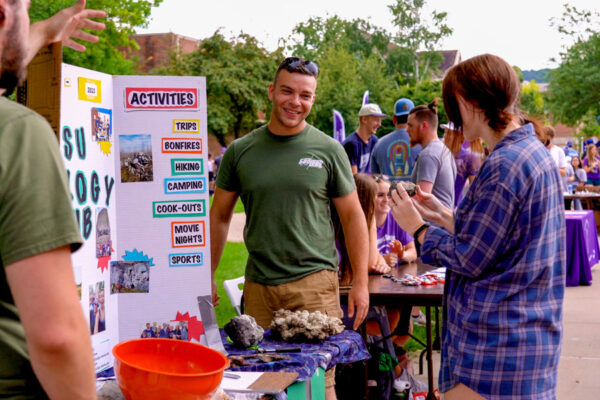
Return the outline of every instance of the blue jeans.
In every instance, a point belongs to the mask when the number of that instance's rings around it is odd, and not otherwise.
[[[600,179],[588,178],[586,184],[597,186],[600,186]]]

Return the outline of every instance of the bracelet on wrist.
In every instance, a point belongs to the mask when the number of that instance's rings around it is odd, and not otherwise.
[[[421,253],[420,249],[421,245],[418,239],[418,236],[425,230],[431,226],[428,223],[424,223],[415,231],[413,236],[417,255],[419,258]]]
[[[415,231],[413,235],[413,237],[415,241],[417,240],[419,235],[426,229],[430,227],[430,225],[426,222],[423,223],[423,224],[418,227]]]

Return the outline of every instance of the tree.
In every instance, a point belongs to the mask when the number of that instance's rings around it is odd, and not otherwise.
[[[448,121],[448,118],[446,114],[442,99],[442,81],[426,81],[412,85],[406,85],[399,88],[394,93],[394,101],[400,98],[410,98],[416,106],[424,104],[425,105],[431,103],[434,99],[438,98],[438,119],[440,124]],[[439,129],[438,134],[443,133]]]
[[[413,78],[414,82],[420,83],[430,75],[432,71],[436,69],[436,50],[440,45],[443,38],[451,35],[453,31],[445,22],[448,13],[433,11],[431,14],[431,19],[432,27],[427,23],[422,15],[425,0],[398,0],[393,4],[388,6],[393,16],[392,22],[398,30],[394,38],[395,42],[401,47],[408,49],[413,56]]]
[[[221,145],[226,146],[225,137],[231,133],[237,138],[255,128],[262,122],[258,120],[260,112],[268,112],[268,87],[278,67],[278,62],[282,59],[281,50],[270,53],[262,47],[254,37],[243,33],[228,41],[218,30],[212,36],[201,41],[197,50],[187,55],[174,54],[170,66],[154,72],[176,75],[198,75],[207,77],[208,132],[216,136]]]
[[[359,18],[349,21],[333,16],[326,19],[319,17],[314,17],[298,24],[294,27],[292,35],[286,40],[288,48],[294,55],[317,61],[322,57],[329,48],[333,47],[345,49],[349,53],[360,58],[366,58],[376,53],[382,56],[387,53],[387,47],[390,41],[390,35],[383,29],[377,27],[366,21]]]
[[[520,102],[519,107],[530,116],[543,121],[546,120],[544,98],[539,86],[534,80],[530,82],[522,85]]]
[[[391,81],[386,74],[385,62],[375,55],[362,59],[357,58],[343,47],[329,47],[319,59],[320,73],[316,95],[316,100],[310,115],[307,121],[319,129],[330,134],[332,130],[332,108],[340,111],[344,118],[347,133],[354,131],[358,124],[358,114],[361,104],[362,96],[365,90],[370,90],[370,102],[379,104],[383,109],[391,111],[390,98],[392,87]]]
[[[164,0],[90,0],[86,3],[88,8],[105,10],[109,16],[105,21],[107,29],[99,35],[99,42],[89,46],[85,52],[79,52],[66,48],[64,52],[64,61],[67,63],[111,74],[130,74],[135,71],[134,60],[127,60],[121,50],[128,48],[138,49],[136,42],[131,39],[131,35],[135,34],[135,28],[147,27],[152,8],[157,6]],[[60,10],[73,4],[74,0],[31,0],[30,18],[32,22],[46,19]]]
[[[575,43],[561,54],[562,61],[558,68],[550,72],[549,97],[549,106],[554,118],[568,125],[584,127],[584,131],[590,134],[597,131],[598,119],[600,115],[600,70],[598,66],[600,62],[600,32],[594,30],[590,24],[594,18],[599,17],[598,13],[578,10],[567,4],[561,22],[557,24],[560,32],[576,39]],[[586,129],[586,125],[591,125]]]

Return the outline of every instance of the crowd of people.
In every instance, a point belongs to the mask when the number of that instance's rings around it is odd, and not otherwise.
[[[247,217],[244,238],[249,253],[244,291],[247,312],[266,328],[278,308],[317,310],[340,317],[338,285],[349,286],[347,318],[354,329],[363,322],[368,309],[367,273],[387,273],[399,263],[421,259],[424,263],[446,268],[445,305],[443,312],[440,389],[448,400],[493,398],[550,399],[555,397],[557,368],[562,334],[561,324],[565,274],[565,228],[561,173],[553,159],[545,132],[517,108],[521,85],[513,69],[501,58],[487,54],[468,59],[449,70],[443,82],[443,102],[449,118],[442,141],[438,135],[437,101],[417,106],[409,99],[400,99],[395,103],[393,119],[396,130],[378,141],[376,133],[386,115],[377,104],[364,104],[359,111],[359,127],[341,145],[305,122],[313,104],[319,71],[315,62],[295,57],[285,58],[268,90],[273,106],[268,124],[233,142],[226,151],[217,179],[211,214],[211,251],[214,305],[219,303],[214,282],[235,201],[241,196]],[[417,185],[416,195],[410,197],[401,184],[388,195],[390,181],[410,180]],[[335,399],[332,369],[326,372],[326,399]],[[387,310],[391,325],[396,327],[404,310]],[[371,334],[378,334],[377,327],[366,325]],[[398,335],[393,341],[401,347],[403,338]],[[278,238],[276,245],[264,238]],[[419,319],[418,309],[410,313]]]
[[[368,272],[381,273],[418,257],[425,263],[447,268],[442,331],[442,352],[439,385],[446,399],[554,399],[561,342],[566,257],[563,194],[564,180],[572,176],[595,185],[600,184],[596,146],[588,146],[582,161],[571,154],[572,169],[557,163],[562,158],[544,132],[518,109],[520,82],[513,68],[498,56],[484,54],[461,62],[448,71],[443,82],[443,102],[450,121],[443,142],[438,136],[437,102],[416,106],[407,98],[395,103],[393,119],[396,129],[389,139],[374,136],[385,115],[376,104],[367,104],[359,110],[359,127],[343,145],[306,122],[314,102],[320,67],[313,61],[291,56],[282,61],[267,92],[272,105],[268,123],[230,144],[220,160],[210,215],[212,296],[215,307],[219,304],[214,275],[221,258],[236,200],[241,197],[247,214],[244,238],[248,251],[244,291],[245,310],[267,329],[277,309],[319,311],[342,318],[338,285],[350,285],[346,314],[355,330],[363,323],[369,310]],[[0,327],[9,334],[0,338],[0,397],[95,399],[94,366],[89,330],[81,310],[69,257],[82,243],[71,207],[67,180],[51,128],[38,115],[4,98],[0,105],[0,258],[4,272],[0,303]],[[0,29],[2,58],[0,85],[8,94],[25,75],[25,67],[41,46],[58,40],[80,51],[85,48],[71,39],[97,40],[81,28],[104,29],[102,24],[89,19],[104,17],[103,11],[85,10],[85,0],[28,29],[27,1],[17,0],[3,4]],[[325,372],[326,399],[336,399],[334,368]],[[410,180],[418,186],[413,197],[400,184],[388,195],[389,185],[392,180]],[[146,335],[171,335],[165,325],[157,332],[148,323]],[[183,338],[184,331],[175,326],[173,336]],[[389,310],[391,319],[405,311]],[[34,158],[38,168],[26,168]],[[485,143],[484,156],[477,147]]]

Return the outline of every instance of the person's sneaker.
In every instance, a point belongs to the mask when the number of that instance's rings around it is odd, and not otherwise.
[[[425,326],[426,324],[426,318],[422,311],[421,310],[418,316],[412,315],[411,316],[413,323],[421,326]]]

